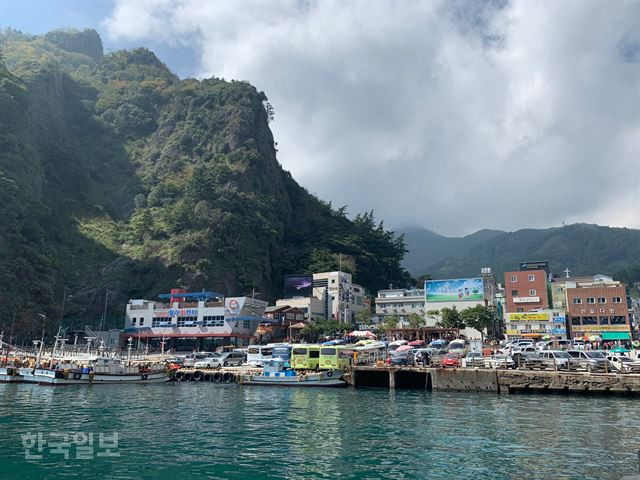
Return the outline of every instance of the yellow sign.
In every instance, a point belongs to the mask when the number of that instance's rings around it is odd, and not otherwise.
[[[629,325],[586,325],[588,326],[582,325],[576,325],[571,327],[572,331],[576,332],[577,331],[589,332],[600,331],[608,331],[629,332],[630,330]]]
[[[509,313],[508,315],[510,321],[549,321],[549,313]]]
[[[517,335],[518,333],[518,331],[516,330],[508,330],[510,329],[506,330],[506,334],[509,335]]]

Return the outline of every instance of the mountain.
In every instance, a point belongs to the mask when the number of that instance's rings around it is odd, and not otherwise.
[[[41,328],[40,311],[46,314],[50,331],[60,322],[69,325],[96,324],[106,306],[107,325],[120,326],[128,298],[152,297],[178,285],[194,290],[206,288],[229,295],[260,292],[263,298],[273,300],[281,291],[284,274],[337,268],[339,254],[356,281],[372,292],[390,283],[405,284],[409,277],[399,264],[405,252],[404,239],[385,229],[369,212],[349,219],[344,211],[307,193],[279,163],[269,123],[274,114],[265,94],[246,82],[216,79],[179,79],[149,50],[142,48],[103,54],[101,38],[94,30],[59,30],[35,37],[10,29],[0,33],[0,282],[0,329],[14,323],[17,334],[32,335]]]
[[[640,230],[584,224],[575,224],[562,227],[543,229],[526,229],[510,232],[483,230],[461,238],[444,237],[427,230],[414,228],[404,230],[408,251],[403,264],[413,275],[429,274],[434,278],[451,278],[478,275],[482,267],[492,267],[500,279],[503,272],[517,269],[519,261],[549,261],[552,272],[560,273],[567,267],[576,275],[601,273],[615,275],[625,281],[640,281]]]

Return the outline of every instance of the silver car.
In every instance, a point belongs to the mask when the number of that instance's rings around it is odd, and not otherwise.
[[[559,370],[577,370],[580,365],[574,358],[565,351],[555,350],[544,350],[539,354],[543,361],[544,365],[548,368]]]
[[[612,367],[603,353],[596,351],[574,350],[570,350],[566,352],[578,363],[581,368],[589,372],[608,372],[612,371]]]
[[[209,362],[212,367],[223,367],[235,365],[239,366],[243,364],[245,360],[245,356],[242,352],[236,351],[232,351],[230,352],[225,352],[214,358]]]

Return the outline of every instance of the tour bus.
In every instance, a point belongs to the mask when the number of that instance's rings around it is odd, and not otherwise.
[[[259,345],[250,345],[247,349],[247,364],[257,366],[263,366],[264,360],[270,360],[272,357],[273,347],[269,346]]]
[[[319,367],[320,369],[324,370],[341,369],[339,370],[347,369],[353,364],[353,350],[338,346],[320,346]]]
[[[319,368],[320,345],[293,345],[291,353],[291,366],[295,369],[299,369],[318,370]]]
[[[291,345],[285,344],[268,344],[267,346],[273,347],[272,355],[272,359],[278,358],[284,361],[284,367],[291,367],[291,352],[292,348]]]

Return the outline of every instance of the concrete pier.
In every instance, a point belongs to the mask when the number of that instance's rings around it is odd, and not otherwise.
[[[502,393],[504,394],[531,391],[545,391],[621,393],[640,393],[640,375],[630,374],[574,372],[561,372],[541,370],[519,370],[468,368],[451,368],[376,366],[358,366],[352,368],[348,380],[350,384],[356,387],[365,386],[374,386],[390,388],[402,388],[429,389],[443,391],[468,391]]]

